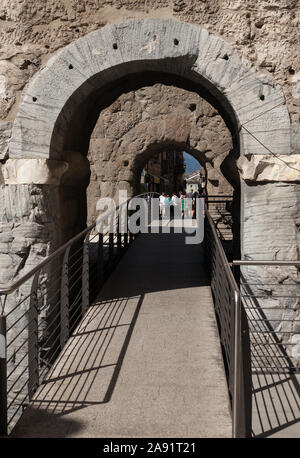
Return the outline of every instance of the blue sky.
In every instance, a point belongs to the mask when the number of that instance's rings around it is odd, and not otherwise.
[[[186,165],[186,169],[185,174],[188,174],[194,171],[199,170],[200,166],[200,164],[194,157],[189,154],[185,152],[184,153],[184,161]]]

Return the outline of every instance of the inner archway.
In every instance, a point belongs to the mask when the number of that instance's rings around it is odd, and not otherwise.
[[[93,126],[87,157],[91,166],[91,176],[87,191],[88,225],[96,220],[96,205],[99,197],[114,197],[117,201],[119,189],[126,189],[130,197],[140,193],[140,176],[146,162],[162,152],[167,155],[172,151],[186,151],[198,160],[206,176],[206,192],[211,195],[220,194],[234,195],[234,205],[235,249],[236,258],[240,256],[239,237],[240,218],[239,211],[240,181],[233,148],[232,136],[217,108],[202,97],[205,93],[188,86],[183,80],[175,79],[171,75],[150,73],[150,74],[138,74],[129,82],[125,79],[119,81],[117,87],[112,87],[109,93],[104,97],[94,99],[84,139],[89,137],[89,130]],[[171,185],[169,192],[175,191]],[[68,148],[73,148],[69,142]],[[221,219],[218,213],[217,220]],[[222,166],[227,162],[227,167]]]

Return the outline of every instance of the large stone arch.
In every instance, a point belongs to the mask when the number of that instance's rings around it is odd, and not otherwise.
[[[81,38],[69,45],[48,61],[46,67],[36,75],[23,92],[20,108],[15,120],[10,145],[10,158],[34,158],[61,159],[64,129],[74,116],[76,109],[104,86],[125,76],[129,76],[139,72],[162,72],[184,77],[204,88],[223,109],[233,131],[237,135],[235,129],[247,122],[247,128],[253,135],[244,130],[239,131],[241,155],[266,154],[266,149],[254,139],[252,135],[257,136],[261,142],[277,154],[290,154],[290,122],[282,90],[269,76],[257,72],[251,63],[237,53],[223,40],[211,34],[205,28],[170,20],[147,19],[130,21],[119,25],[104,27]]]
[[[17,218],[23,223],[26,218],[40,230],[39,222],[43,221],[43,233],[41,237],[48,249],[54,249],[63,239],[56,234],[63,233],[64,224],[55,222],[51,218],[52,206],[56,200],[59,207],[59,184],[72,175],[71,170],[86,169],[86,161],[81,154],[67,154],[70,138],[70,125],[74,125],[71,134],[79,141],[84,132],[80,129],[88,117],[88,108],[96,95],[100,96],[123,78],[130,79],[141,73],[167,74],[172,78],[200,88],[214,103],[231,131],[234,147],[240,154],[239,165],[242,191],[241,214],[242,231],[241,236],[242,257],[266,259],[274,257],[274,248],[270,240],[276,240],[276,255],[278,259],[293,258],[297,257],[297,244],[295,207],[297,199],[295,182],[300,178],[296,168],[287,168],[285,164],[295,160],[295,155],[291,155],[290,136],[290,121],[282,88],[267,75],[258,73],[253,65],[225,42],[202,27],[170,20],[144,19],[104,27],[73,42],[48,61],[46,67],[35,75],[23,92],[20,107],[14,122],[9,148],[9,157],[4,167],[5,186],[2,190],[6,214],[3,220],[5,224]],[[278,238],[278,227],[272,225],[274,220],[273,211],[268,211],[267,204],[270,195],[280,189],[281,194],[292,200],[292,207],[285,210],[285,222]],[[264,205],[265,214],[255,214],[255,206]],[[25,193],[29,197],[15,205],[15,200]],[[274,155],[286,157],[285,162],[275,159]],[[37,200],[36,209],[32,214],[33,200]],[[75,184],[85,183],[85,175]],[[64,238],[72,234],[66,230]],[[70,191],[70,201],[75,198]],[[290,229],[286,236],[286,225]],[[36,222],[36,212],[40,216]]]
[[[151,75],[156,78],[166,74],[174,85],[197,88],[219,111],[231,133],[234,151],[239,158],[237,164],[241,188],[241,257],[249,259],[297,259],[299,255],[298,224],[298,205],[300,193],[299,154],[292,154],[290,135],[290,119],[282,89],[269,75],[258,73],[255,67],[228,44],[202,27],[170,20],[144,19],[104,27],[73,42],[50,59],[44,69],[38,72],[24,89],[9,145],[9,157],[2,169],[5,183],[0,190],[4,210],[1,215],[0,262],[1,283],[7,283],[37,263],[62,242],[81,229],[79,222],[86,218],[86,203],[79,188],[86,188],[89,178],[89,165],[83,150],[87,150],[86,140],[91,132],[90,109],[95,99],[105,96],[111,88],[119,85],[122,90],[124,80],[132,80],[141,75]],[[291,267],[284,271],[278,268],[268,268],[264,271],[254,268],[244,269],[245,278],[254,286],[254,293],[264,288],[264,284],[292,280],[297,288],[297,270]],[[61,198],[62,188],[68,184],[68,194]]]

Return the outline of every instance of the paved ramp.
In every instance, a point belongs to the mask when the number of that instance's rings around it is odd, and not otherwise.
[[[231,437],[231,420],[228,395],[210,288],[204,267],[202,246],[198,245],[185,245],[183,234],[145,234],[139,236],[127,252],[106,284],[94,305],[90,307],[85,317],[67,344],[61,355],[11,435],[17,437],[225,437]]]

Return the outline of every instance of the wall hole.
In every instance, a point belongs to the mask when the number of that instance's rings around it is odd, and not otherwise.
[[[129,165],[129,161],[128,160],[124,160],[123,163],[123,164],[125,167]]]
[[[117,43],[113,43],[113,49],[118,49],[118,47]]]
[[[192,112],[196,110],[196,104],[193,103],[189,105],[190,112],[191,110]]]
[[[264,94],[260,95],[260,100],[263,101],[265,100],[265,96],[263,95]]]
[[[290,67],[289,66],[288,72],[289,70],[289,74],[294,75],[295,73],[295,72],[294,68]]]
[[[176,45],[176,47],[179,43],[179,40],[175,38],[174,41],[174,45]]]
[[[74,68],[72,64],[70,64],[68,68],[71,69],[73,69]]]
[[[37,100],[37,98],[36,97],[32,97],[33,102],[36,102]]]
[[[226,53],[223,57],[224,60],[228,61],[229,59],[229,57]]]

